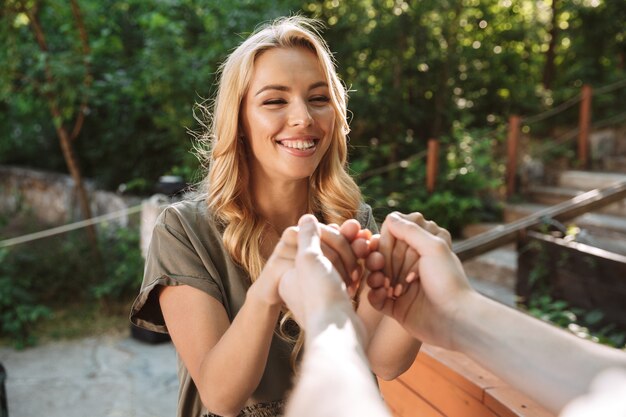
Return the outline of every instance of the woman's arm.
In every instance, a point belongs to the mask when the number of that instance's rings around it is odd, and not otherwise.
[[[296,250],[296,230],[287,228],[260,275],[247,292],[245,301],[231,324],[223,306],[211,296],[189,286],[166,287],[161,291],[159,299],[167,327],[177,351],[192,377],[205,407],[215,414],[227,416],[238,414],[259,384],[265,368],[273,334],[282,303],[278,290],[278,283],[283,273],[293,266]]]
[[[224,308],[215,298],[193,287],[183,285],[172,287],[163,287],[159,299],[167,327],[177,351],[193,379],[205,407],[213,413],[225,416],[237,415],[257,387],[264,372],[274,329],[280,309],[280,305],[271,305],[256,295],[252,287],[248,292],[245,302],[231,324]]]
[[[166,287],[161,291],[160,298],[161,308],[169,331],[175,346],[197,387],[203,403],[213,413],[226,416],[237,414],[257,387],[265,369],[274,330],[282,304],[278,291],[278,282],[285,270],[292,267],[296,252],[297,228],[287,228],[259,277],[247,292],[246,300],[231,324],[224,308],[217,300],[201,291],[189,286]],[[357,267],[356,258],[348,242],[338,230],[321,225],[321,246],[331,259],[336,269],[340,271],[346,285],[352,285],[351,273]]]
[[[372,371],[379,377],[385,380],[391,380],[402,374],[412,365],[422,343],[412,336],[395,320],[384,315],[372,307],[367,298],[370,288],[366,286],[361,293],[357,313],[366,328],[366,352]]]

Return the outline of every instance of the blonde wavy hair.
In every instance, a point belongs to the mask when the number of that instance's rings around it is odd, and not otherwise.
[[[230,256],[246,270],[253,282],[257,279],[266,261],[261,254],[260,249],[268,224],[256,213],[249,188],[250,176],[246,144],[240,138],[244,135],[240,130],[240,112],[242,101],[249,87],[256,57],[264,51],[274,48],[304,47],[314,52],[320,63],[329,86],[331,103],[336,115],[331,144],[316,170],[309,180],[309,192],[308,211],[316,215],[321,222],[339,224],[348,219],[355,217],[361,201],[361,194],[359,188],[347,172],[347,135],[349,131],[347,116],[347,90],[337,75],[334,61],[328,46],[319,33],[322,26],[319,21],[298,16],[278,19],[259,28],[231,53],[219,69],[218,92],[211,108],[202,107],[210,117],[206,131],[201,135],[202,149],[200,156],[208,172],[201,184],[202,191],[206,192],[208,206],[211,213],[224,228],[223,237],[224,244]]]

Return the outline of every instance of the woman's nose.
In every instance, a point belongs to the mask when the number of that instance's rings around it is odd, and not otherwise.
[[[298,101],[291,104],[292,105],[289,117],[289,126],[308,126],[312,124],[313,119],[309,110],[307,103]]]

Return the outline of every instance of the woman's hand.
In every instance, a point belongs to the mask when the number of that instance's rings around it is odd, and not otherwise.
[[[297,249],[297,227],[293,226],[285,229],[278,243],[271,254],[259,276],[250,289],[249,293],[254,295],[264,302],[272,306],[277,306],[282,305],[282,300],[278,292],[278,286],[281,278],[286,271],[293,268]]]
[[[359,261],[370,255],[369,240],[372,236],[368,229],[361,230],[359,222],[351,219],[345,222],[340,226],[319,224],[320,229],[321,247],[323,255],[328,258],[343,280],[350,296],[354,295],[362,276],[363,268]],[[293,268],[297,249],[297,241],[298,227],[294,226],[285,229],[279,241],[254,285],[256,294],[268,304],[277,305],[282,303],[277,288],[280,277],[289,269]]]
[[[367,258],[370,254],[370,240],[372,236],[371,232],[366,229],[361,229],[360,224],[355,219],[349,219],[340,226],[333,224],[327,225],[319,224],[321,241],[321,247],[323,255],[330,260],[332,264],[339,274],[346,285],[349,295],[353,297],[358,287],[364,270],[363,263],[358,261]]]

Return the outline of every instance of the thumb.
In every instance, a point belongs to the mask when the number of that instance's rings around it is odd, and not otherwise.
[[[309,276],[320,277],[328,275],[333,275],[334,268],[330,260],[324,254],[321,247],[321,227],[314,215],[306,214],[299,219],[298,244],[296,259],[296,269],[301,276]],[[337,274],[336,279],[341,283],[341,277]]]
[[[320,239],[321,231],[317,220],[312,214],[305,214],[300,219],[298,224],[299,228],[298,235],[298,255],[301,256],[306,253],[312,253],[318,255],[322,255],[321,242],[321,237]]]

